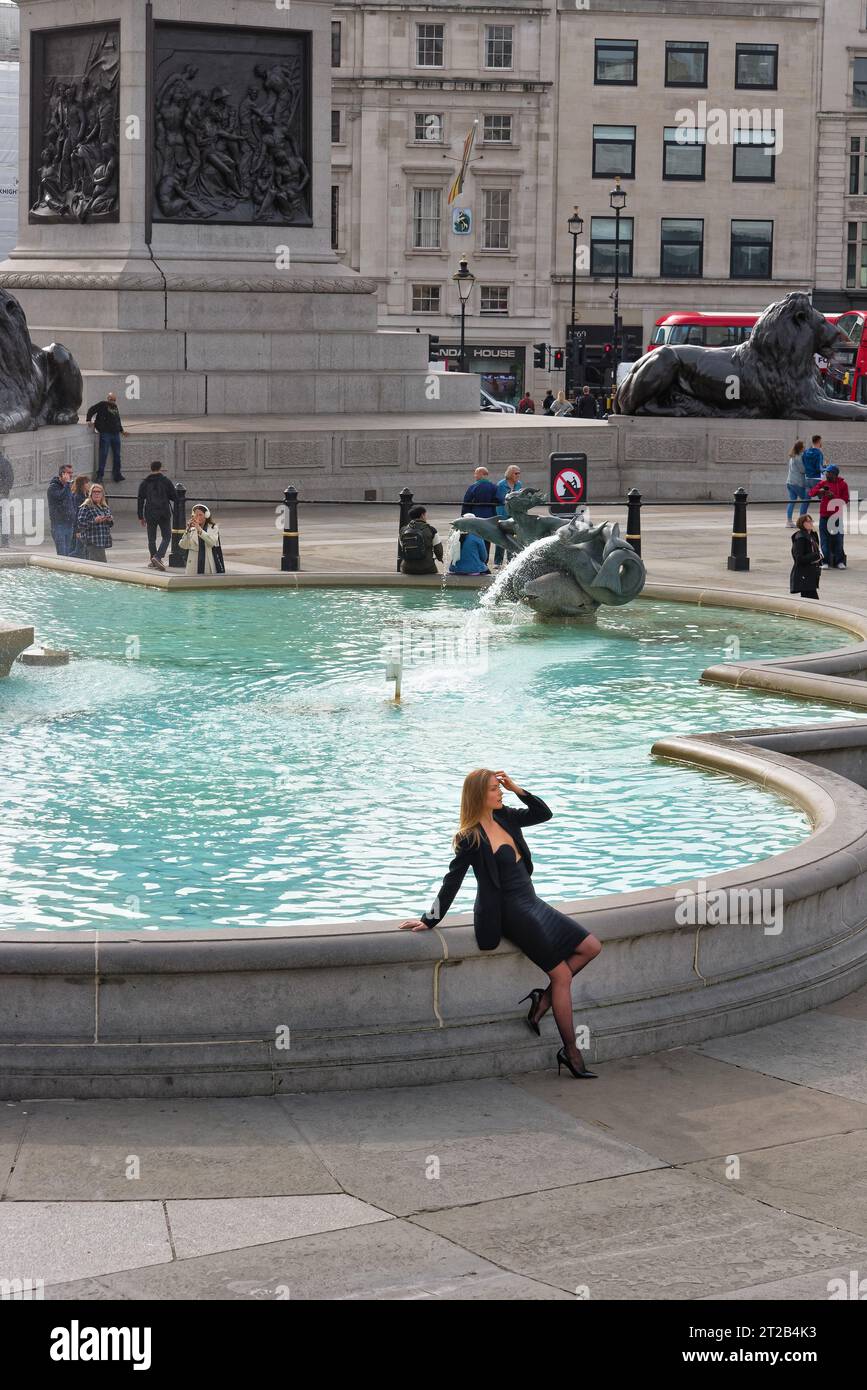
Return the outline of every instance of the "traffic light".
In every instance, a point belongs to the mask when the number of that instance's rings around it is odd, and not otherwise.
[[[434,355],[437,348],[439,347],[440,339],[438,335],[429,335],[429,341],[428,362],[434,360]]]
[[[613,358],[613,346],[610,342],[603,345],[603,365],[607,366],[611,365]]]
[[[553,369],[556,371],[564,370],[565,364],[565,354],[563,349],[556,349],[553,354]]]
[[[547,355],[548,345],[544,342],[534,344],[534,368],[541,369],[547,369]]]

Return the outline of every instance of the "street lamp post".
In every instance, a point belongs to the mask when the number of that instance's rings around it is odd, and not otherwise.
[[[571,307],[569,341],[567,349],[567,361],[566,394],[568,398],[575,391],[575,357],[576,353],[575,334],[576,308],[576,280],[577,248],[578,238],[583,231],[584,224],[576,205],[567,223],[568,232],[572,239]]]
[[[627,196],[621,185],[620,177],[615,177],[615,187],[610,191],[609,198],[610,206],[615,212],[615,258],[614,317],[613,361],[614,377],[612,387],[616,389],[617,379],[617,370],[620,362],[621,342],[619,307],[619,281],[620,217],[622,210],[626,207]]]
[[[461,311],[460,369],[461,372],[466,372],[465,331],[465,321],[466,305],[475,282],[475,277],[469,269],[467,260],[465,257],[460,260],[459,269],[452,277],[457,286],[460,299]]]

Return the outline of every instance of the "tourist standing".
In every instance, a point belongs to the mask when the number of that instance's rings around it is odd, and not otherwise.
[[[843,540],[845,507],[849,502],[849,490],[836,465],[828,465],[823,481],[809,491],[810,496],[818,496],[820,500],[819,534],[824,568],[847,569]]]
[[[787,508],[787,524],[790,528],[795,524],[793,520],[794,504],[796,500],[801,499],[802,503],[800,511],[801,516],[805,515],[808,509],[807,492],[807,480],[803,458],[805,447],[803,441],[799,440],[794,443],[789,459],[786,484],[789,501]]]
[[[224,574],[225,568],[219,530],[208,508],[202,504],[196,504],[192,510],[189,523],[179,542],[179,547],[187,552],[186,573],[203,575]]]
[[[74,514],[75,518],[70,555],[75,558],[84,558],[84,544],[78,532],[77,524],[78,512],[88,497],[91,489],[91,479],[86,475],[82,474],[75,477],[72,483],[72,494],[74,502]]]
[[[542,403],[543,414],[551,415],[551,408],[555,399],[550,387],[547,390]]]
[[[426,509],[419,504],[410,509],[407,522],[399,533],[399,553],[402,573],[417,575],[438,574],[436,560],[443,561],[443,544],[436,539],[437,535],[436,529],[427,521]]]
[[[461,515],[471,511],[479,518],[496,516],[497,487],[490,477],[489,470],[483,466],[479,466],[474,471],[474,481],[465,491],[461,511]]]
[[[511,465],[504,471],[504,476],[496,486],[496,493],[497,503],[496,514],[503,519],[508,518],[508,512],[504,502],[510,493],[522,490],[522,484],[520,480],[521,469],[516,465]],[[494,553],[494,567],[500,566],[503,562],[505,552],[503,547],[496,546]]]
[[[113,481],[120,482],[125,480],[121,470],[121,436],[125,434],[117,404],[116,392],[109,392],[104,400],[95,404],[87,411],[86,420],[99,434],[98,466],[96,480],[102,482],[109,451],[113,460]]]
[[[84,546],[84,558],[89,561],[106,563],[106,550],[112,546],[111,529],[114,523],[113,515],[107,504],[105,490],[101,483],[94,481],[87,499],[79,509],[76,524],[77,532]]]
[[[592,394],[589,386],[585,385],[576,399],[576,403],[573,412],[576,417],[586,419],[598,419],[598,408],[596,400]]]
[[[517,413],[526,413],[535,414],[535,402],[527,389],[517,406]]]
[[[71,485],[73,469],[71,465],[62,465],[58,474],[48,485],[47,496],[50,530],[58,556],[68,557],[71,553],[76,515]]]
[[[556,416],[562,416],[571,414],[572,410],[572,403],[568,401],[564,391],[561,388],[552,404],[551,409],[551,413]]]
[[[504,772],[480,768],[466,775],[462,790],[459,827],[453,839],[454,855],[431,909],[420,917],[404,921],[400,928],[418,931],[440,925],[471,867],[478,883],[473,922],[479,950],[493,951],[505,936],[550,978],[546,989],[532,989],[527,1024],[539,1036],[539,1021],[551,1008],[564,1046],[557,1054],[558,1074],[563,1065],[576,1079],[596,1076],[586,1069],[576,1042],[571,991],[573,977],[601,952],[601,943],[577,922],[537,897],[531,881],[533,862],[523,834],[524,828],[550,820],[553,814],[543,801],[526,791]],[[503,789],[513,792],[524,804],[525,809],[503,807]]]
[[[150,464],[150,473],[141,483],[138,491],[137,506],[138,518],[142,527],[146,527],[149,553],[151,566],[162,571],[166,570],[164,558],[171,543],[173,506],[177,497],[175,486],[162,472],[162,461],[156,460]],[[157,530],[160,534],[160,543],[157,545]]]
[[[795,534],[792,538],[792,549],[793,565],[790,576],[790,592],[805,598],[818,599],[818,587],[823,566],[821,549],[814,528],[813,518],[807,513],[801,513],[797,520]]]
[[[822,448],[822,438],[819,434],[812,436],[811,448],[804,450],[802,457],[805,473],[807,489],[816,485],[821,479],[825,468],[824,455]]]

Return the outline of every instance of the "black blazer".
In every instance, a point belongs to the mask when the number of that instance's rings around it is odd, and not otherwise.
[[[497,861],[488,839],[482,830],[478,848],[466,840],[459,845],[431,909],[420,917],[430,928],[442,921],[462,884],[468,869],[472,867],[477,881],[477,892],[474,908],[474,927],[477,943],[481,950],[493,950],[499,945],[501,938],[501,889]],[[522,832],[524,827],[544,822],[552,818],[552,812],[542,800],[525,791],[520,797],[527,809],[504,808],[493,811],[493,817],[511,836],[524,859],[529,875],[533,872],[532,858]]]

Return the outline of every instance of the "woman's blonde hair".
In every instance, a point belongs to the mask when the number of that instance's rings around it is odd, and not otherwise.
[[[492,770],[485,768],[472,770],[465,778],[462,789],[458,829],[453,838],[453,846],[457,850],[461,841],[466,841],[474,848],[478,848],[480,841],[480,822],[485,810],[490,778],[495,775]]]
[[[89,505],[94,506],[98,505],[107,506],[107,499],[105,489],[102,483],[94,482],[88,495],[82,505]],[[102,494],[102,503],[98,504],[94,501],[93,495],[96,490],[100,490]]]

